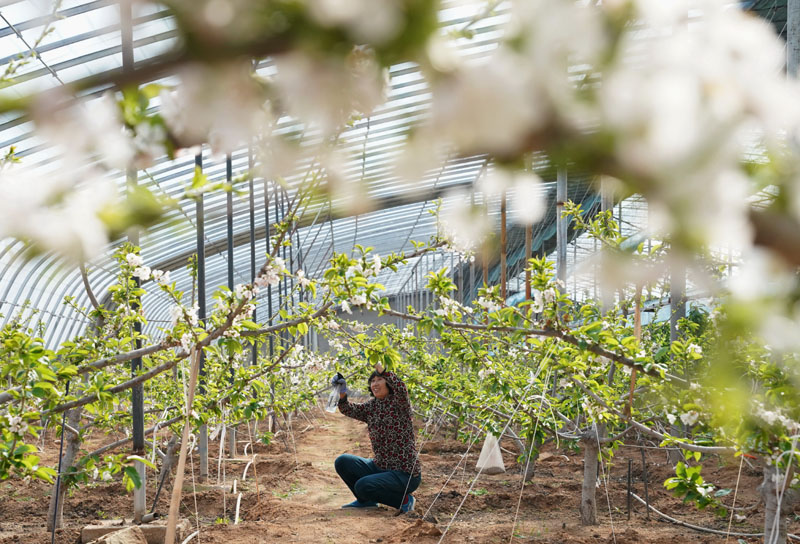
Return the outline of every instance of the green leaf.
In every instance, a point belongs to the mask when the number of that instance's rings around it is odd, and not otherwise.
[[[131,491],[134,487],[138,489],[141,487],[141,480],[139,476],[138,472],[133,466],[129,466],[124,469],[125,476],[127,476],[126,483],[126,490]]]
[[[129,455],[127,458],[128,461],[139,461],[146,465],[154,470],[157,470],[157,466],[145,458],[137,455]]]

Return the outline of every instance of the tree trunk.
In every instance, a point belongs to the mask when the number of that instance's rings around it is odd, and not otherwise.
[[[68,488],[62,475],[56,493],[56,484],[54,484],[48,511],[47,520],[47,530],[52,531],[54,526],[59,529],[63,524],[63,511],[66,494]],[[65,442],[61,465],[61,475],[66,474],[72,466],[78,453],[81,442],[80,437],[68,430],[64,430],[63,435]],[[69,410],[66,420],[68,426],[77,430],[80,426],[81,414],[83,409],[81,407]]]
[[[787,516],[791,513],[800,496],[796,490],[785,488],[779,504],[779,496],[782,484],[784,480],[785,471],[779,469],[774,465],[764,467],[762,482],[758,488],[765,503],[764,544],[785,544],[787,540]],[[789,473],[788,480],[790,481],[793,474]]]
[[[541,446],[541,440],[537,440],[532,444],[532,440],[527,440],[526,449],[522,454],[522,461],[523,481],[529,481],[535,476],[535,466],[539,456],[539,450]],[[528,452],[532,452],[529,459],[527,459]]]
[[[599,453],[598,434],[597,427],[593,425],[592,429],[586,432],[581,439],[584,450],[584,476],[582,486],[580,512],[581,524],[585,526],[590,525],[597,525],[596,512],[597,514],[596,498],[597,472]]]
[[[521,465],[521,469],[523,480],[527,482],[533,478],[535,474],[535,465],[539,455],[539,450],[542,444],[542,440],[536,440],[533,442],[534,438],[529,438],[523,442],[521,438],[515,435],[511,435],[519,452],[519,457]],[[527,459],[528,454],[534,450],[536,451],[530,454],[530,460]]]
[[[166,451],[162,462],[162,466],[157,480],[162,487],[166,484],[173,467],[177,463],[178,457],[177,455],[179,443],[179,436],[174,433],[167,445]]]

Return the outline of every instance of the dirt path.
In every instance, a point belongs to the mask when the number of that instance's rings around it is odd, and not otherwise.
[[[340,453],[372,456],[365,425],[340,415],[317,411],[295,418],[292,433],[280,432],[269,445],[258,443],[254,449],[257,456],[245,482],[240,481],[247,459],[224,461],[225,482],[217,482],[218,441],[210,443],[210,481],[193,484],[188,463],[181,514],[201,526],[200,543],[264,544],[278,542],[315,543],[438,543],[446,528],[445,543],[566,543],[663,544],[726,542],[724,537],[698,532],[646,518],[641,508],[635,508],[628,522],[625,491],[628,459],[632,461],[636,492],[643,494],[640,450],[622,448],[616,453],[607,486],[598,487],[598,527],[581,527],[577,521],[583,463],[579,452],[547,447],[536,467],[536,477],[520,492],[520,469],[512,452],[503,453],[507,473],[490,476],[482,475],[472,487],[481,440],[471,449],[465,465],[454,471],[468,446],[442,434],[422,443],[423,482],[417,492],[417,512],[396,517],[397,510],[384,507],[365,511],[342,510],[340,506],[354,499],[335,473],[333,462]],[[49,485],[11,481],[0,484],[0,544],[49,544],[49,535],[44,531]],[[118,481],[85,485],[68,498],[65,508],[66,527],[56,536],[58,544],[76,544],[81,527],[97,519],[130,517],[132,501]],[[647,450],[651,502],[662,511],[688,522],[725,531],[728,521],[698,510],[668,495],[661,484],[671,473],[662,450]],[[713,457],[706,460],[702,475],[722,487],[734,487],[738,466]],[[745,506],[756,504],[760,474],[756,470],[744,468],[736,505]],[[760,508],[750,511],[744,521],[734,524],[733,531],[758,532],[763,519]],[[237,495],[230,491],[234,478],[242,495],[239,525],[233,523]],[[157,512],[167,512],[168,491],[158,501]],[[148,480],[148,505],[156,492],[152,473]],[[57,444],[51,440],[42,458],[55,455]],[[92,447],[109,441],[110,437],[94,437]],[[240,440],[248,440],[247,427],[241,427]],[[797,521],[790,523],[790,532],[800,532]]]

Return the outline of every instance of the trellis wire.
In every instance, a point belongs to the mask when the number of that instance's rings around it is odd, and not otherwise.
[[[482,472],[484,468],[480,468],[477,475],[472,481],[470,486],[456,510],[437,544],[441,544],[449,529],[467,498]],[[504,434],[506,430],[511,423],[519,408],[525,395],[534,383],[530,383],[521,396],[515,408],[505,426],[500,434]]]
[[[615,526],[614,525],[612,508],[608,482],[608,475],[606,474],[605,465],[603,461],[600,441],[599,432],[595,423],[595,437],[597,441],[599,455],[600,459],[601,475],[601,480],[604,481],[607,501],[609,512],[609,518],[611,527],[613,543],[616,544]]]
[[[62,422],[61,437],[59,451],[59,458],[57,478],[54,493],[55,493],[54,502],[54,509],[52,523],[51,540],[51,544],[54,544],[55,539],[56,523],[58,516],[58,501],[61,479],[63,453],[64,439],[64,432],[66,425],[66,410],[62,415]],[[69,395],[70,380],[67,380],[65,391],[65,396]]]
[[[537,416],[533,434],[531,441],[531,446],[527,453],[526,464],[521,476],[521,487],[518,502],[513,521],[509,544],[513,541],[515,529],[521,504],[521,502],[525,485],[525,480],[530,463],[530,459],[535,442],[535,438],[541,416],[541,402],[540,404],[540,408],[537,412]],[[548,373],[544,381],[545,385],[549,381],[551,372],[548,369]]]
[[[731,515],[729,521],[726,537],[726,542],[728,542],[732,525],[733,518],[735,510],[736,499],[738,491],[743,464],[744,459],[744,455],[740,455],[740,464],[738,472],[737,477],[736,485],[734,491],[733,502],[731,508]]]

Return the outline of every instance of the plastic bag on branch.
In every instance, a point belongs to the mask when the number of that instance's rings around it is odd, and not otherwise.
[[[505,472],[505,469],[498,440],[495,436],[489,433],[486,437],[477,463],[476,467],[481,473],[488,474],[497,474]]]

